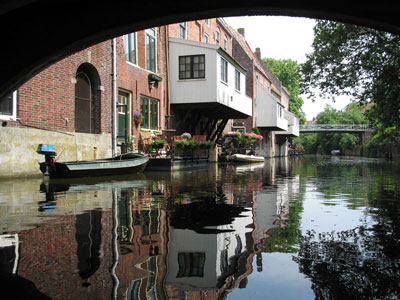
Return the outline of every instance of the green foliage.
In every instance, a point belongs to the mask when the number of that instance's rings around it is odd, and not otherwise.
[[[311,154],[316,154],[318,146],[317,141],[318,135],[315,133],[312,133],[308,134],[302,134],[298,137],[294,139],[293,140],[293,146],[296,148],[302,148],[306,150],[306,153]]]
[[[300,120],[300,124],[304,124],[306,120],[305,114],[302,110],[302,106],[304,103],[303,99],[300,96],[301,67],[297,62],[290,59],[279,60],[268,58],[262,61],[266,62],[270,70],[275,74],[290,93],[290,98],[289,111],[295,114]]]
[[[316,98],[315,89],[319,90],[321,95],[329,94],[333,98],[338,95],[348,95],[357,101],[362,103],[373,102],[374,104],[367,116],[372,124],[381,124],[385,127],[395,126],[400,129],[400,36],[393,34],[372,29],[348,24],[335,23],[330,21],[319,20],[314,28],[313,52],[307,55],[307,60],[302,66],[302,92],[314,99]]]
[[[150,146],[154,148],[163,148],[166,143],[167,143],[166,140],[162,139],[158,140],[155,140],[150,143]]]

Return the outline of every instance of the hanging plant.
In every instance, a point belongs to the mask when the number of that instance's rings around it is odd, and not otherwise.
[[[142,123],[143,117],[142,113],[138,112],[135,112],[134,115],[134,121],[136,125],[140,125]]]

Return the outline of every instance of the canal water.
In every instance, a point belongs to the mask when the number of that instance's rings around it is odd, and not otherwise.
[[[367,299],[400,299],[400,165],[393,163],[365,158],[304,156],[297,158],[270,159],[261,164],[245,165],[211,164],[205,169],[169,173],[147,172],[130,177],[108,178],[43,183],[42,179],[26,179],[0,182],[0,279],[3,296],[9,291],[14,295],[9,299]]]

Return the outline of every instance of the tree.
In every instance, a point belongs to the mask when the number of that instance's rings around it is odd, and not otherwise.
[[[300,124],[304,124],[306,120],[305,115],[302,109],[304,102],[300,95],[300,90],[301,70],[300,66],[297,62],[290,59],[278,60],[271,58],[264,59],[262,60],[267,64],[269,68],[279,79],[285,87],[289,91],[290,95],[289,104],[289,111],[296,115],[300,119]]]
[[[359,102],[365,103],[370,102],[374,103],[368,115],[372,123],[381,124],[386,127],[394,126],[400,131],[400,36],[389,33],[354,25],[321,20],[316,23],[314,30],[313,52],[307,55],[307,60],[302,66],[302,92],[315,99],[315,89],[319,89],[322,94],[329,94],[333,98],[338,95],[349,95]]]

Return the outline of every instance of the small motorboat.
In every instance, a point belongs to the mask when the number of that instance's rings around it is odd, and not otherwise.
[[[265,158],[261,156],[252,155],[238,154],[232,154],[229,160],[233,162],[251,163],[260,162],[264,162]]]
[[[40,144],[37,150],[37,153],[45,155],[45,162],[40,163],[40,169],[42,173],[50,178],[68,178],[87,177],[108,176],[137,173],[142,172],[145,168],[149,160],[148,154],[136,153],[129,153],[120,155],[112,158],[78,161],[58,162],[55,159],[56,154],[54,145],[44,144]]]

